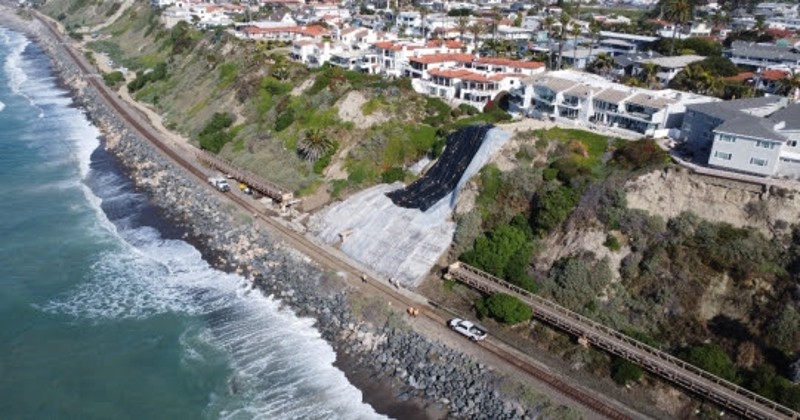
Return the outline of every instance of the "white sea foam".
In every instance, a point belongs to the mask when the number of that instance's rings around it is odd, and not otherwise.
[[[2,102],[0,100],[0,112],[1,112],[5,109],[6,105]]]
[[[211,357],[221,357],[233,368],[227,392],[209,396],[207,411],[211,417],[236,418],[379,418],[371,407],[361,402],[361,392],[348,383],[343,373],[332,366],[336,354],[314,328],[312,320],[299,318],[289,311],[281,308],[280,302],[253,290],[244,278],[215,270],[202,260],[201,253],[187,243],[179,240],[166,240],[154,229],[147,227],[128,228],[126,223],[113,224],[102,210],[103,200],[81,182],[87,204],[95,210],[98,240],[110,244],[109,250],[97,255],[84,281],[74,289],[39,306],[43,312],[71,315],[78,321],[97,323],[113,323],[123,319],[134,320],[167,314],[196,316],[208,321],[208,325],[192,326],[179,337],[183,350],[182,363],[188,367],[204,365]],[[11,80],[9,88],[40,108],[42,117],[39,129],[52,131],[52,136],[22,136],[19,141],[40,141],[32,146],[46,150],[55,157],[67,155],[77,168],[76,177],[84,181],[91,173],[91,155],[98,145],[98,132],[77,109],[65,107],[70,102],[48,75],[30,71],[23,55],[27,40],[13,33],[0,31],[0,42],[11,53],[2,67]],[[94,179],[106,200],[136,201],[129,193],[102,177]],[[75,187],[74,181],[64,182],[43,188]]]
[[[25,49],[30,43],[28,39],[18,33],[12,32],[6,32],[6,36],[2,40],[5,48],[10,51],[6,57],[4,65],[4,69],[8,77],[8,86],[14,94],[21,94],[21,89],[23,85],[28,79],[26,74],[22,66],[23,59],[22,55]]]
[[[209,319],[209,326],[185,332],[180,341],[184,348],[183,364],[202,364],[208,351],[222,351],[228,358],[234,373],[229,379],[229,395],[212,398],[208,409],[223,418],[378,418],[370,406],[361,403],[361,392],[348,383],[342,372],[334,368],[335,353],[314,328],[312,320],[300,318],[281,307],[280,302],[252,289],[244,278],[215,270],[202,260],[199,252],[184,241],[162,239],[157,231],[144,227],[120,232],[123,244],[120,249],[102,255],[92,268],[91,279],[62,299],[52,301],[43,306],[42,310],[103,322],[127,318],[143,318],[161,314],[172,313],[200,316]]]

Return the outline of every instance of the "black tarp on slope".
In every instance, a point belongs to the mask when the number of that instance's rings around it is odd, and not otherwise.
[[[487,132],[494,127],[491,125],[473,125],[451,133],[448,137],[444,151],[440,158],[424,176],[405,188],[391,192],[386,194],[395,205],[406,208],[416,208],[425,211],[452,191],[456,186],[481,145]]]

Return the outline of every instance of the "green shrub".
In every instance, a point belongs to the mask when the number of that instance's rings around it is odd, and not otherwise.
[[[626,142],[620,147],[615,150],[613,159],[616,164],[627,169],[638,169],[663,164],[669,161],[669,155],[662,149],[657,144],[653,139],[643,139],[638,141]]]
[[[620,250],[621,246],[619,242],[619,241],[615,235],[609,234],[607,237],[605,243],[604,241],[604,246],[605,246],[610,250],[615,252]]]
[[[219,67],[219,80],[220,84],[219,88],[223,89],[232,83],[237,77],[239,73],[239,68],[237,63],[232,62],[228,62],[223,64]]]
[[[333,157],[338,150],[339,146],[338,142],[334,141],[321,158],[314,162],[313,167],[313,172],[316,174],[321,175],[324,171],[329,165]]]
[[[680,354],[680,357],[689,363],[699,368],[707,371],[722,378],[733,382],[737,382],[737,374],[736,369],[730,358],[720,346],[712,343],[698,345],[691,347]]]
[[[531,307],[527,305],[514,296],[502,293],[496,293],[483,300],[482,304],[475,304],[479,314],[483,313],[503,323],[510,325],[514,325],[531,319],[533,314]]]
[[[459,111],[460,110],[462,115],[466,115],[471,116],[478,115],[480,112],[477,108],[471,105],[467,104],[460,104],[458,107]]]
[[[641,368],[625,359],[614,357],[611,366],[611,378],[617,383],[624,386],[630,382],[636,382],[640,380],[643,374],[643,372]]]
[[[511,225],[502,225],[476,239],[472,249],[463,254],[461,258],[467,263],[499,277],[504,278],[521,287],[532,292],[537,292],[537,286],[527,272],[529,262],[533,249],[529,242],[525,230]]]
[[[534,206],[532,214],[532,225],[537,233],[544,234],[559,226],[569,215],[577,204],[580,197],[573,189],[564,186],[560,186],[552,190],[537,194],[534,201]]]
[[[543,170],[542,175],[544,181],[551,181],[556,179],[558,175],[559,171],[558,169],[552,167],[548,167]]]
[[[572,310],[581,311],[594,302],[596,298],[611,281],[611,271],[606,260],[595,261],[593,252],[585,254],[563,258],[555,262],[546,279],[543,280],[543,288],[549,292],[557,302]]]
[[[579,156],[573,155],[571,156],[561,158],[551,163],[550,168],[557,170],[557,177],[563,184],[570,184],[573,179],[591,176],[591,169],[584,163],[584,159]]]
[[[198,135],[200,143],[202,149],[208,150],[214,153],[218,153],[226,143],[232,140],[233,136],[225,130],[233,124],[233,119],[228,113],[215,113],[210,120]]]
[[[294,122],[295,118],[294,111],[292,108],[288,108],[287,110],[280,114],[276,120],[275,125],[275,131],[280,132],[284,130],[290,126]]]
[[[382,172],[381,177],[382,182],[388,184],[398,181],[403,181],[405,177],[405,171],[400,167],[392,167]]]
[[[291,83],[286,82],[282,82],[271,76],[267,76],[262,79],[261,84],[261,88],[272,95],[277,96],[281,96],[289,93],[292,89]]]
[[[129,92],[135,92],[141,89],[149,83],[151,83],[166,79],[168,75],[168,68],[166,62],[160,62],[151,71],[138,71],[136,79],[127,84]]]
[[[107,86],[113,88],[117,86],[124,81],[124,75],[119,71],[113,71],[113,72],[105,74],[103,76],[104,81]]]
[[[434,127],[438,127],[446,123],[450,116],[451,109],[449,105],[437,97],[426,97],[426,112],[427,116],[423,119],[423,123],[427,124]]]

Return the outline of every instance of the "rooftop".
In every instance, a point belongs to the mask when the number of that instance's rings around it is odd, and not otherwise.
[[[756,138],[781,141],[785,141],[786,137],[775,131],[775,123],[769,119],[757,117],[741,113],[737,116],[727,120],[717,127],[714,131],[716,131]]]
[[[672,56],[647,58],[638,61],[642,63],[651,63],[663,68],[678,69],[683,68],[695,62],[704,60],[706,57],[695,55],[682,55],[680,56]]]

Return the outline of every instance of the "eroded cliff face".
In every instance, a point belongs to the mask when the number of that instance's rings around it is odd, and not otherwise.
[[[796,223],[800,214],[800,194],[796,191],[790,191],[721,179],[691,173],[684,169],[669,168],[664,170],[652,172],[627,182],[625,188],[629,208],[644,210],[667,220],[677,216],[683,212],[691,212],[700,217],[715,222],[725,222],[737,227],[752,227],[769,236],[790,232],[791,225]]]

